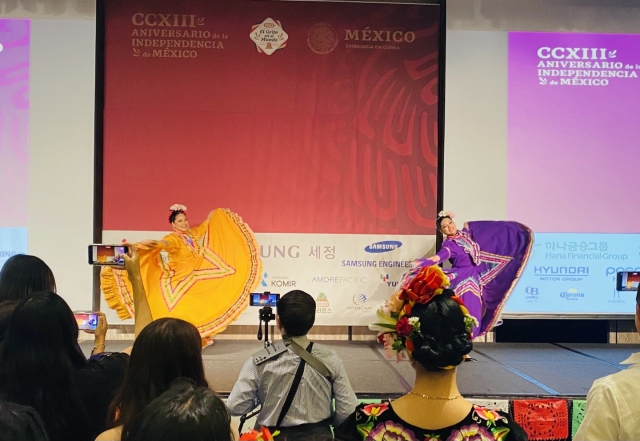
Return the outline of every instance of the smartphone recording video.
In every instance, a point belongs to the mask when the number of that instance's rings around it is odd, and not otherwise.
[[[640,272],[635,272],[626,271],[622,272],[617,272],[617,285],[616,287],[617,291],[637,291],[638,287],[640,283]]]
[[[78,325],[79,330],[84,330],[95,331],[97,327],[98,323],[98,314],[94,312],[75,312],[74,316]]]
[[[261,307],[265,306],[276,307],[276,303],[280,298],[280,294],[274,294],[267,292],[263,293],[251,293],[250,300],[250,306],[261,306]]]
[[[88,250],[89,264],[94,265],[124,265],[123,255],[128,253],[128,247],[119,245],[108,245],[95,244],[89,245]]]

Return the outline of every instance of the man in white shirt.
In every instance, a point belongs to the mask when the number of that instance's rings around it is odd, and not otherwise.
[[[633,440],[640,440],[640,352],[633,354],[620,364],[630,364],[631,366],[623,371],[595,380],[587,396],[586,412],[583,422],[574,438],[575,441]],[[640,286],[636,298],[636,308],[635,319],[636,329],[640,331]]]
[[[283,407],[301,361],[290,347],[275,358],[257,365],[251,357],[245,363],[227,401],[227,405],[232,416],[242,416],[262,404],[256,425],[276,428],[284,433],[324,433],[331,435],[329,424],[338,425],[352,413],[357,405],[357,398],[352,388],[341,360],[333,350],[319,345],[314,345],[307,339],[306,335],[315,322],[316,306],[315,300],[308,293],[298,290],[286,293],[278,302],[276,308],[276,323],[283,337],[288,337],[302,348],[307,350],[328,369],[331,379],[329,380],[310,365],[304,365],[299,385],[287,411],[283,412]],[[335,399],[335,414],[332,408],[332,399]]]

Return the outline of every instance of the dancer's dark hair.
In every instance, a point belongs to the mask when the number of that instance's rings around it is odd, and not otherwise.
[[[464,356],[471,352],[473,347],[471,338],[465,327],[464,316],[459,304],[450,298],[456,293],[448,288],[441,295],[437,295],[427,304],[415,303],[410,316],[419,318],[421,337],[417,336],[412,340],[415,347],[412,355],[413,359],[429,371],[440,371],[449,366],[456,366],[462,363]]]
[[[19,303],[11,317],[3,343],[2,352],[0,356],[0,398],[14,403],[33,407],[41,417],[51,440],[87,439],[91,436],[88,417],[75,382],[75,370],[88,363],[78,344],[78,327],[72,311],[63,299],[53,292],[44,292],[31,295]]]
[[[437,217],[436,222],[436,226],[438,231],[441,231],[441,225],[443,220],[448,218],[448,219],[452,220],[451,216],[447,215],[443,216],[441,216]]]
[[[279,299],[276,306],[278,316],[287,336],[291,337],[302,336],[306,335],[313,326],[315,322],[316,308],[316,303],[312,296],[305,292],[300,290],[294,290],[287,293]]]
[[[175,210],[173,211],[172,211],[169,217],[169,221],[172,225],[174,223],[176,219],[179,214],[185,214],[186,217],[186,214],[184,210]]]
[[[12,300],[19,301],[37,292],[47,291],[56,292],[56,286],[55,279],[51,270],[46,263],[37,257],[30,255],[18,254],[9,258],[5,263],[0,272],[0,302]]]
[[[209,387],[205,377],[201,351],[202,347],[201,338],[195,326],[183,320],[174,318],[161,318],[146,326],[140,333],[134,342],[128,367],[121,385],[110,407],[108,423],[109,427],[125,426],[124,435],[131,422],[137,419],[148,404],[167,390],[177,378],[184,377],[193,381],[196,386]]]
[[[122,437],[122,441],[172,441],[180,439],[192,441],[233,441],[234,437],[230,429],[231,418],[227,408],[219,397],[211,390],[205,387],[197,387],[191,380],[179,379],[166,391],[147,406],[136,421],[132,422],[126,431],[128,435]]]

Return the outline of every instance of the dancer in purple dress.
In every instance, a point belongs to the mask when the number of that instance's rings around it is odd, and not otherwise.
[[[473,337],[478,337],[487,333],[497,324],[502,309],[519,278],[528,260],[533,242],[533,234],[529,228],[517,222],[499,221],[480,221],[465,223],[463,230],[458,230],[453,220],[453,214],[447,211],[443,211],[438,214],[436,222],[437,228],[445,237],[440,251],[434,256],[416,261],[417,267],[410,273],[409,277],[422,267],[441,263],[448,259],[453,267],[444,270],[451,282],[451,287],[463,300],[471,314],[478,319],[478,326],[473,327]]]

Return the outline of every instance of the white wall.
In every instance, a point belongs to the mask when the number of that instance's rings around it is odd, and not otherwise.
[[[28,252],[42,258],[53,269],[59,292],[74,309],[90,309],[92,302],[92,269],[87,263],[86,245],[91,243],[93,228],[93,163],[95,31],[95,2],[91,0],[65,0],[11,1],[0,0],[0,17],[5,18],[31,18],[30,79],[30,105],[28,235]]]
[[[446,61],[444,207],[456,213],[458,222],[483,219],[506,219],[507,165],[507,32],[514,31],[620,33],[640,33],[640,1],[634,0],[447,0],[447,38]]]
[[[93,238],[94,98],[95,20],[32,20],[31,57],[30,127],[29,154],[28,251],[46,261],[55,275],[59,293],[64,297],[73,309],[90,309],[92,300],[92,268],[88,265],[86,248]]]
[[[31,118],[29,166],[29,252],[42,258],[53,268],[60,292],[74,309],[90,309],[92,297],[92,270],[86,263],[86,246],[92,240],[95,5],[93,0],[0,0],[0,17],[32,18],[31,77]],[[640,2],[634,0],[449,0],[446,88],[445,165],[445,207],[457,212],[459,221],[474,219],[503,219],[506,214],[506,94],[507,30],[640,33]]]

